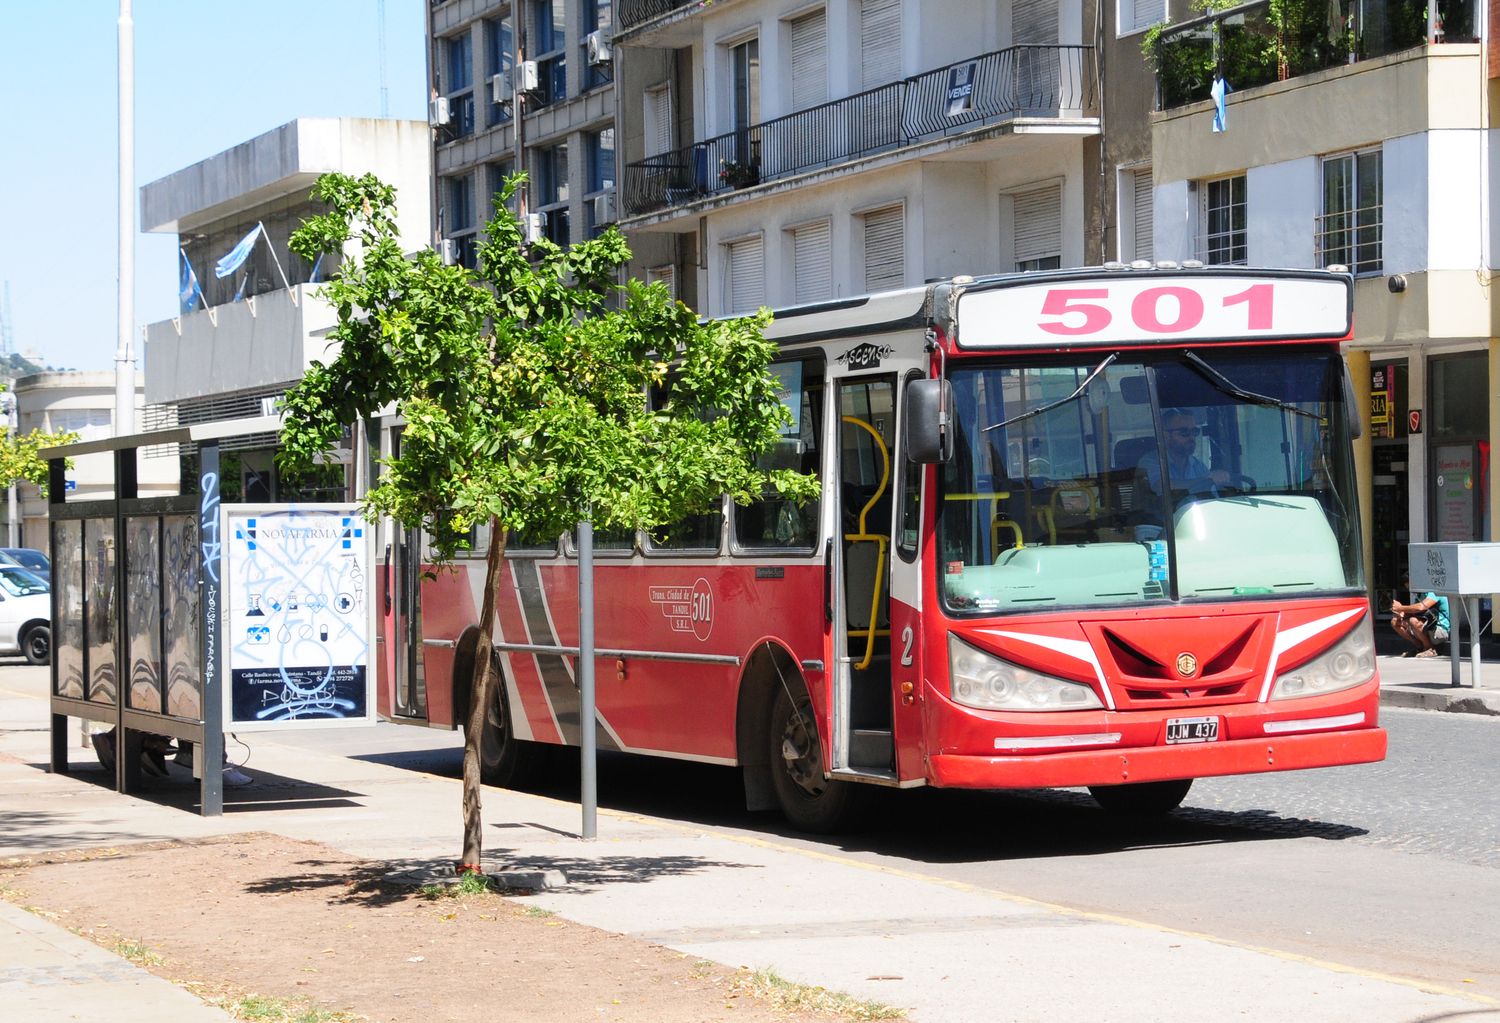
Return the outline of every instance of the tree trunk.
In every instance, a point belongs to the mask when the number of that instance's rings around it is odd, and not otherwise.
[[[478,625],[479,635],[475,652],[470,705],[467,709],[462,781],[463,849],[459,873],[482,873],[482,787],[480,749],[489,704],[494,697],[494,686],[497,682],[493,668],[493,625],[506,541],[505,534],[496,518],[492,518],[490,542],[486,560],[485,595]]]

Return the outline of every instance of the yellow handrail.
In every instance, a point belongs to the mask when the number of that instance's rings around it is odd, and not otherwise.
[[[849,630],[848,635],[866,637],[866,648],[862,660],[855,666],[855,670],[864,670],[872,662],[874,645],[877,634],[889,631],[878,629],[878,611],[881,593],[881,586],[889,537],[882,534],[871,534],[866,531],[866,516],[884,494],[889,484],[890,476],[890,459],[887,447],[881,435],[867,422],[852,416],[842,416],[841,421],[859,426],[871,434],[882,459],[882,473],[879,485],[859,514],[858,532],[843,535],[848,543],[873,542],[878,546],[876,566],[868,628],[860,630]]]

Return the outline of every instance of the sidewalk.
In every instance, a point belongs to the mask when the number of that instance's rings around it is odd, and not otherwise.
[[[1381,682],[1381,706],[1500,716],[1500,661],[1483,661],[1480,670],[1480,688],[1473,687],[1471,666],[1466,645],[1460,667],[1460,686],[1453,686],[1451,661],[1446,648],[1441,656],[1430,658],[1383,656],[1377,658]]]
[[[577,841],[578,806],[532,794],[486,789],[488,869],[561,869],[568,883],[533,898],[565,918],[733,966],[774,967],[784,978],[905,1007],[913,1023],[966,1023],[979,1019],[1092,1019],[1145,1023],[1169,1016],[1167,977],[1192,978],[1193,990],[1213,994],[1182,1013],[1195,1020],[1296,1018],[1303,1023],[1454,1018],[1493,1006],[1486,1000],[1114,917],[1086,913],[756,837],[601,810],[598,842]],[[73,848],[260,830],[321,842],[345,853],[402,866],[452,859],[458,781],[412,769],[425,748],[458,741],[454,735],[396,726],[322,733],[326,742],[295,744],[271,732],[257,737],[252,771],[267,783],[231,793],[235,811],[215,820],[146,800],[122,797],[91,781],[46,773],[45,670],[0,666],[0,858]],[[35,915],[0,904],[0,997],[25,1020],[222,1021],[225,1015]],[[1446,693],[1446,661],[1381,659],[1389,700],[1459,695],[1449,709],[1463,709],[1477,697],[1472,688]]]

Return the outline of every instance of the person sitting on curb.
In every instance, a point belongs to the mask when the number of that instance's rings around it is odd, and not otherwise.
[[[1391,605],[1393,630],[1415,648],[1402,656],[1437,657],[1437,644],[1448,641],[1450,624],[1448,600],[1427,590],[1414,603],[1404,604],[1393,599]],[[1403,575],[1402,580],[1403,588],[1409,588],[1409,576]]]

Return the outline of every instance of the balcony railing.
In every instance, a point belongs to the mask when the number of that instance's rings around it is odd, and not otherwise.
[[[1147,37],[1146,54],[1156,67],[1159,108],[1166,109],[1208,99],[1214,76],[1222,76],[1233,89],[1240,90],[1409,49],[1427,43],[1476,42],[1475,0],[1440,0],[1431,8],[1420,0],[1332,0],[1328,3],[1306,1],[1285,3],[1280,14],[1272,11],[1270,0],[1254,1],[1175,25]]]
[[[1092,112],[1097,106],[1097,84],[1092,46],[1014,46],[729,133],[627,165],[622,179],[625,215],[639,215],[807,171],[839,164],[910,144],[973,130],[1020,116],[1056,117],[1061,111]]]
[[[1343,264],[1354,274],[1381,273],[1383,262],[1383,205],[1374,205],[1360,208],[1322,214],[1315,218],[1315,245],[1317,266],[1325,268],[1333,264]]]
[[[697,0],[689,2],[682,0],[621,0],[617,7],[621,30],[632,28],[652,19],[680,8],[694,8],[710,6]]]

